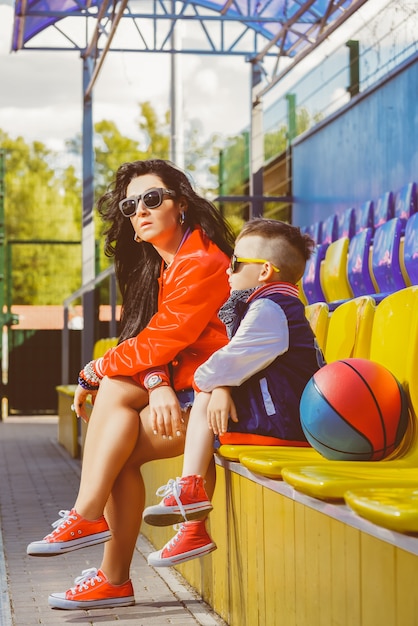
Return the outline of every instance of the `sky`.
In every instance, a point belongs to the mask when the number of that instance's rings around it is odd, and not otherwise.
[[[14,138],[21,135],[28,143],[38,139],[54,150],[63,150],[66,141],[82,131],[82,61],[76,51],[57,52],[24,50],[10,53],[13,22],[13,0],[0,0],[0,128]],[[250,125],[250,64],[242,57],[195,55],[177,55],[178,73],[181,77],[182,111],[184,119],[200,121],[202,142],[215,133],[228,137],[234,136]],[[106,119],[114,121],[123,135],[142,141],[138,130],[139,102],[149,101],[160,116],[169,109],[170,55],[164,54],[109,52],[94,88],[93,111],[94,122]],[[317,65],[320,57],[350,38],[354,21],[358,26],[367,24],[370,17],[390,0],[368,0],[365,6],[321,46],[317,53],[310,54],[292,73],[265,97],[265,110],[289,88],[289,79],[293,82]],[[53,37],[52,27],[44,31],[43,37]],[[333,99],[341,98],[341,94],[334,94]]]
[[[21,135],[28,143],[38,139],[54,150],[63,150],[66,141],[82,131],[82,61],[76,51],[57,52],[24,50],[10,53],[13,22],[13,0],[0,0],[0,128],[13,138]],[[181,55],[178,74],[182,76],[183,112],[185,118],[201,120],[202,139],[209,138],[214,132],[226,136],[234,136],[250,123],[250,68],[243,58],[200,55]],[[105,118],[114,121],[122,134],[141,140],[137,127],[140,102],[149,101],[160,115],[169,109],[170,59],[168,54],[126,53],[110,52],[107,56],[94,89],[93,108],[94,123]]]

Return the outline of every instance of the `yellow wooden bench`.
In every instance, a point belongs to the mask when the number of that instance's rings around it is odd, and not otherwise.
[[[217,457],[217,480],[212,511],[208,520],[208,528],[219,549],[205,557],[193,560],[176,568],[201,597],[231,626],[348,626],[408,625],[417,624],[418,609],[411,582],[418,578],[418,539],[378,527],[352,512],[346,505],[321,501],[298,492],[287,483],[253,474],[240,464]],[[147,463],[141,470],[147,489],[146,506],[159,502],[154,492],[170,478],[181,475],[182,457]],[[143,523],[140,530],[158,550],[175,534],[172,528],[153,527]]]
[[[58,398],[58,441],[70,454],[73,458],[77,458],[81,456],[83,443],[85,438],[86,426],[82,420],[78,420],[74,412],[71,408],[76,387],[74,383],[73,385],[61,385],[56,387]],[[104,338],[97,341],[94,345],[92,358],[95,359],[101,356],[110,348],[117,344],[117,338]],[[87,410],[91,410],[90,406]]]

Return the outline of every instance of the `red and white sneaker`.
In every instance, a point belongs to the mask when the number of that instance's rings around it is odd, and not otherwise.
[[[161,550],[151,553],[148,557],[148,564],[155,567],[168,567],[201,557],[217,549],[216,545],[212,540],[206,529],[204,520],[182,523],[177,533]]]
[[[56,529],[48,535],[42,540],[30,543],[27,547],[27,554],[34,556],[54,556],[107,541],[111,538],[111,532],[103,515],[98,519],[93,521],[89,521],[80,516],[73,508],[71,511],[60,510],[59,514],[61,518],[51,525]]]
[[[112,585],[107,579],[103,571],[92,568],[83,571],[81,576],[75,579],[75,586],[63,593],[54,593],[49,596],[48,603],[51,608],[58,609],[82,609],[109,608],[134,605],[135,601],[133,587],[130,580],[120,585]]]
[[[149,524],[155,526],[167,526],[172,525],[186,521],[204,519],[213,508],[204,487],[204,480],[198,474],[175,479],[170,479],[167,484],[161,487],[157,490],[156,495],[164,498],[159,505],[150,506],[145,509],[143,513],[143,520]]]

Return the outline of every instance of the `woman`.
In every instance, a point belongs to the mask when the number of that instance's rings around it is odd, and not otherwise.
[[[123,164],[118,170],[114,184],[98,203],[101,216],[107,223],[105,252],[115,258],[115,270],[123,299],[122,328],[119,344],[101,358],[87,364],[81,373],[73,404],[78,416],[87,420],[85,405],[87,396],[91,393],[94,403],[86,439],[79,492],[73,509],[63,513],[53,532],[42,540],[31,543],[26,551],[33,556],[51,556],[106,541],[103,560],[99,570],[92,569],[76,580],[76,586],[64,593],[51,594],[48,604],[55,608],[75,609],[123,606],[135,603],[129,572],[144,506],[145,487],[138,468],[148,461],[177,456],[183,452],[188,411],[193,401],[192,380],[195,369],[227,341],[224,328],[216,313],[228,296],[229,290],[226,272],[233,245],[233,235],[215,207],[195,192],[185,174],[166,161],[150,160]],[[178,550],[199,546],[208,553],[212,548],[203,522],[189,524],[174,543]],[[215,476],[213,463],[206,478],[208,494],[213,494]]]

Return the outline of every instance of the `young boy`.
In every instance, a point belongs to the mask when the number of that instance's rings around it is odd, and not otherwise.
[[[215,353],[196,370],[194,377],[196,396],[191,412],[187,429],[182,477],[170,481],[156,492],[164,498],[160,504],[146,508],[142,518],[151,525],[164,526],[187,521],[187,534],[183,523],[173,539],[160,550],[149,555],[148,562],[154,566],[169,566],[202,556],[216,549],[216,545],[202,527],[212,506],[206,493],[202,477],[206,474],[213,452],[214,436],[222,443],[273,445],[307,445],[299,420],[299,402],[304,387],[313,374],[324,364],[323,357],[306,317],[296,284],[302,276],[314,245],[310,237],[301,233],[300,229],[279,221],[257,218],[247,222],[237,239],[228,274],[232,294],[218,314],[228,330],[229,343]],[[192,532],[191,525],[195,525],[196,533]]]

